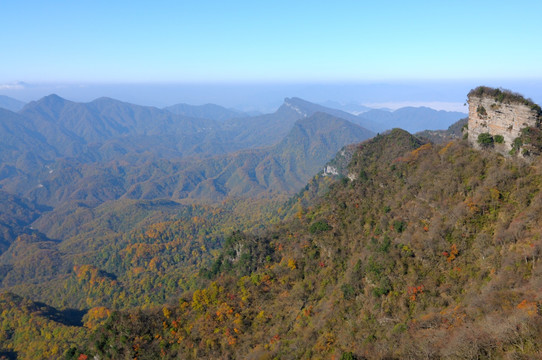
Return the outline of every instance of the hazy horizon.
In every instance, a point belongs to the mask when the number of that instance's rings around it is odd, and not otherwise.
[[[2,36],[3,55],[0,60],[0,93],[26,102],[53,93],[74,101],[88,101],[104,96],[139,104],[162,107],[178,103],[199,104],[210,103],[247,110],[269,111],[277,107],[285,97],[297,96],[313,102],[335,101],[343,103],[370,104],[392,108],[404,104],[426,105],[461,111],[467,91],[479,85],[508,88],[542,103],[542,48],[535,46],[539,41],[538,14],[542,12],[542,3],[532,0],[507,3],[457,1],[452,4],[426,1],[371,3],[348,1],[335,4],[312,2],[287,2],[257,3],[246,1],[192,3],[167,1],[156,5],[142,3],[97,1],[90,3],[61,1],[57,6],[35,0],[3,4],[4,27],[10,31]]]
[[[43,83],[33,84],[20,82],[0,85],[0,95],[5,95],[24,102],[30,102],[51,94],[56,94],[71,101],[88,102],[100,97],[109,97],[123,101],[141,105],[163,107],[179,103],[198,105],[210,103],[246,111],[270,112],[275,110],[286,97],[299,97],[315,103],[337,102],[344,105],[349,104],[362,105],[373,108],[388,108],[392,110],[407,106],[419,107],[424,106],[439,110],[467,112],[465,104],[466,96],[469,90],[479,85],[484,85],[507,88],[531,98],[538,103],[542,103],[542,82],[534,80],[472,80],[470,81],[437,81],[362,83],[307,83],[303,84],[271,83],[263,83],[213,84],[208,83],[190,84],[59,84]]]

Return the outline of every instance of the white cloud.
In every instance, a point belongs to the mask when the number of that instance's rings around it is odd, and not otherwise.
[[[17,82],[13,83],[5,84],[0,84],[0,90],[21,90],[27,87],[27,84],[23,82]]]

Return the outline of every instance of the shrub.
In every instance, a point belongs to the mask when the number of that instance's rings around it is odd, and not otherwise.
[[[534,154],[540,154],[542,151],[542,132],[539,128],[533,127],[528,127],[521,130],[521,138],[522,144],[526,144],[529,145],[530,150],[534,150]]]
[[[340,360],[356,360],[356,358],[353,354],[352,352],[346,352],[342,354]]]
[[[341,289],[343,293],[344,298],[347,300],[351,299],[355,297],[355,289],[349,284],[343,284],[341,287]]]
[[[485,147],[489,147],[493,145],[494,140],[493,136],[488,133],[483,133],[479,134],[477,142],[482,146]]]
[[[496,102],[501,103],[512,103],[523,104],[529,106],[536,111],[539,109],[539,106],[530,99],[525,97],[518,93],[513,92],[509,90],[500,88],[501,89],[492,88],[484,86],[479,86],[469,92],[468,97],[470,98],[471,96],[482,97],[484,96],[489,97],[493,97]]]
[[[514,139],[512,147],[514,150],[518,151],[523,144],[523,139],[522,141],[521,137],[516,137],[518,138]]]
[[[332,228],[327,222],[323,221],[317,221],[310,226],[309,231],[313,234],[328,231],[332,229]]]
[[[401,233],[406,229],[406,223],[403,221],[399,220],[395,220],[393,223],[393,228],[394,228],[396,232]]]
[[[487,115],[487,111],[486,110],[483,106],[479,105],[477,108],[477,112],[478,114],[483,116]]]
[[[382,276],[384,277],[381,277],[379,282],[377,286],[373,288],[372,292],[375,297],[379,297],[383,295],[387,295],[392,289],[392,287],[391,282],[387,276]]]
[[[495,135],[493,138],[495,142],[496,143],[500,144],[504,143],[504,137],[501,135]]]

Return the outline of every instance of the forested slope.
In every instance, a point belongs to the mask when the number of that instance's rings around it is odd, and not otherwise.
[[[219,358],[409,358],[535,358],[541,356],[539,340],[542,333],[541,298],[542,277],[539,260],[542,247],[541,220],[542,203],[540,159],[535,159],[531,165],[490,152],[477,151],[458,141],[439,146],[424,144],[404,131],[396,130],[359,145],[348,170],[358,174],[358,179],[338,181],[316,206],[300,211],[294,219],[258,234],[234,233],[227,241],[213,265],[201,271],[200,278],[210,282],[204,289],[186,293],[173,305],[142,311],[115,311],[104,325],[95,330],[87,344],[78,349],[83,353],[115,358],[136,357],[141,359],[154,357]]]

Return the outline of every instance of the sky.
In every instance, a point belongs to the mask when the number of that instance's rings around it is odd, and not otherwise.
[[[206,88],[208,92],[243,88],[237,100],[227,100],[226,93],[221,102],[233,104],[251,92],[251,86],[268,85],[269,92],[258,90],[262,94],[279,94],[278,88],[290,89],[279,97],[294,95],[287,93],[301,86],[331,90],[339,84],[365,86],[365,93],[372,94],[371,87],[418,84],[461,84],[468,88],[472,84],[521,85],[516,91],[535,89],[535,94],[524,95],[542,99],[542,56],[540,15],[542,11],[542,0],[491,1],[480,0],[432,1],[254,1],[233,0],[225,1],[27,1],[0,1],[0,13],[3,29],[0,33],[0,93],[27,101],[48,91],[64,93],[78,99],[94,96],[102,91],[104,95],[120,93],[133,84],[142,99],[150,103],[165,103],[166,89],[190,100],[190,86]],[[397,101],[428,101],[422,97],[394,97],[392,92],[391,98],[353,99],[343,97],[343,101],[382,103]],[[436,101],[457,103],[464,100],[444,96]],[[191,101],[205,102],[204,95]],[[125,95],[126,99],[136,100],[137,96]],[[329,94],[328,99],[337,100],[337,95]]]

